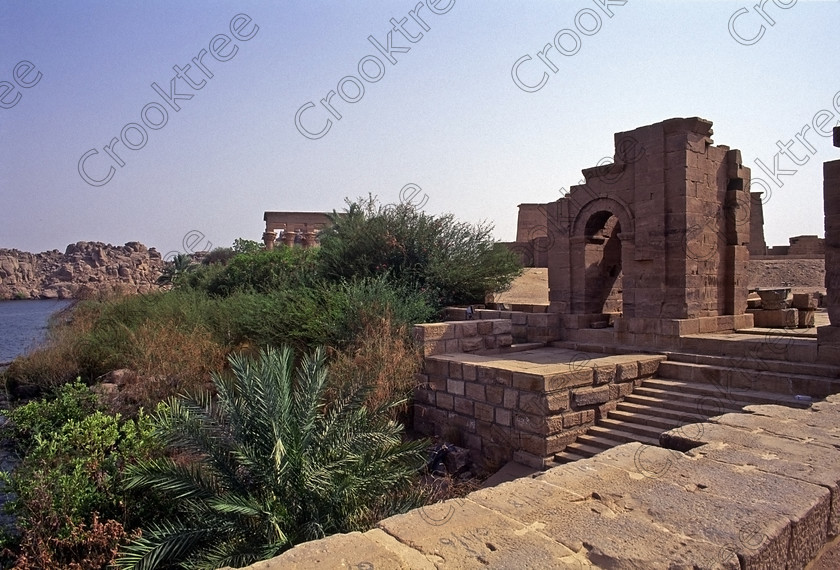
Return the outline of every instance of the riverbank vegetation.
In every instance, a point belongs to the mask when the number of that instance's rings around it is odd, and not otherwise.
[[[383,207],[371,198],[351,201],[320,236],[320,247],[263,249],[259,243],[240,240],[197,261],[180,259],[165,272],[164,290],[146,295],[84,301],[54,319],[46,345],[13,362],[3,375],[9,395],[33,400],[8,412],[3,436],[21,460],[16,470],[3,476],[6,489],[17,496],[7,507],[17,518],[17,530],[4,537],[6,563],[19,568],[105,568],[116,560],[122,568],[214,567],[249,563],[275,554],[299,542],[337,532],[366,529],[380,518],[417,506],[429,498],[419,485],[424,443],[406,439],[404,426],[411,423],[409,399],[421,361],[410,336],[410,325],[435,319],[448,303],[482,303],[487,292],[504,290],[521,270],[513,254],[492,240],[489,226],[460,223],[450,215],[430,216],[406,205]]]

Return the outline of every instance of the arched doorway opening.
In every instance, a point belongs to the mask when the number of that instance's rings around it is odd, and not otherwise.
[[[623,302],[621,241],[619,237],[621,225],[617,216],[606,210],[600,210],[591,215],[585,224],[585,297],[586,301],[585,312],[591,314],[610,314],[616,316],[621,316]]]

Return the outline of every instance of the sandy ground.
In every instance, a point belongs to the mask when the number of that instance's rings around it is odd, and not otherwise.
[[[750,275],[749,288],[757,288],[780,287],[787,282],[794,293],[824,291],[825,269],[823,260],[812,260],[794,259],[792,260],[751,260],[749,269]],[[548,268],[526,268],[522,276],[515,280],[509,291],[495,295],[490,302],[514,304],[548,304]]]
[[[749,269],[750,275],[749,288],[766,287],[780,287],[785,283],[789,283],[794,293],[801,293],[819,291],[825,291],[825,265],[824,260],[818,259],[813,260],[807,259],[794,259],[790,260],[751,260]]]
[[[514,304],[548,304],[548,272],[547,268],[526,268],[521,276],[514,281],[510,290],[500,294],[495,295],[490,302]]]

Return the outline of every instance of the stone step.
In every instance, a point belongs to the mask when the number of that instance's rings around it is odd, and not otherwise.
[[[626,443],[637,442],[648,445],[659,446],[658,436],[654,438],[615,429],[599,428],[595,426],[585,434],[578,437],[576,441],[569,445],[561,452],[555,454],[554,461],[561,464],[591,457],[613,447]]]
[[[643,404],[625,401],[618,403],[616,411],[622,412],[626,412],[676,421],[681,425],[706,421],[708,416],[701,414],[676,410],[671,410],[660,408],[655,405]]]
[[[579,454],[570,451],[571,447],[570,445],[566,450],[555,455],[554,460],[556,463],[561,464],[569,463],[583,459],[587,459],[593,456],[585,453]]]
[[[683,393],[711,396],[717,399],[725,399],[745,405],[754,404],[774,404],[798,407],[807,407],[809,402],[799,400],[795,397],[790,395],[744,388],[738,388],[681,381],[656,376],[645,381],[645,386],[665,390],[678,390]]]
[[[818,375],[784,372],[771,372],[754,369],[674,361],[665,361],[659,364],[658,377],[701,384],[714,384],[732,391],[752,391],[782,394],[787,396],[806,395],[816,398],[820,398],[840,391],[840,380]]]
[[[595,447],[577,441],[567,446],[565,450],[556,454],[554,458],[555,462],[566,463],[582,458],[589,458],[603,451],[603,448]]]
[[[576,443],[580,443],[599,450],[602,451],[613,447],[621,443],[626,443],[628,439],[618,440],[605,437],[602,435],[592,435],[588,432],[577,437]]]
[[[597,425],[591,428],[584,434],[580,435],[576,441],[594,448],[604,449],[608,449],[622,443],[626,443],[636,441],[650,445],[659,445],[659,433],[654,437],[646,435],[635,434],[621,429],[602,428],[601,426]]]
[[[742,407],[730,403],[722,399],[689,399],[685,401],[676,400],[674,396],[680,396],[669,392],[658,391],[654,396],[653,390],[640,387],[625,398],[625,402],[641,404],[653,408],[686,414],[694,414],[709,417],[731,412],[738,412]]]
[[[702,364],[723,367],[751,368],[760,371],[801,375],[806,375],[840,379],[840,367],[806,362],[793,362],[777,358],[752,358],[740,356],[732,356],[675,352],[667,352],[668,362],[677,362],[695,364]]]
[[[741,411],[747,405],[765,403],[806,408],[810,402],[797,400],[793,395],[772,390],[759,390],[743,387],[732,387],[738,380],[732,376],[736,373],[743,377],[745,383],[758,379],[764,380],[766,385],[769,378],[785,382],[788,387],[793,385],[792,379],[802,382],[832,383],[830,378],[800,374],[763,372],[756,370],[735,370],[730,367],[699,363],[668,360],[661,363],[656,375],[647,379],[602,419],[554,457],[555,462],[561,464],[589,457],[620,444],[634,442],[657,446],[662,432],[691,424],[704,422],[711,416]]]
[[[613,418],[609,416],[599,421],[597,425],[590,429],[589,432],[593,430],[621,431],[626,432],[631,436],[634,436],[630,441],[636,441],[635,436],[642,436],[651,438],[658,442],[660,434],[667,429],[671,429],[679,426],[673,425],[668,428],[664,429],[635,421],[635,418],[623,419]]]
[[[687,423],[694,423],[701,422],[706,420],[705,416],[695,415],[688,416],[684,415],[680,415],[679,419],[664,417],[660,415],[650,415],[657,413],[657,409],[640,406],[633,411],[624,409],[617,409],[608,413],[608,418],[631,424],[642,425],[657,429],[661,432],[676,428]],[[625,407],[631,407],[634,405],[629,405]]]
[[[621,428],[617,429],[604,426],[599,421],[599,425],[592,426],[582,437],[584,442],[588,441],[584,438],[588,437],[595,438],[602,441],[606,441],[610,442],[609,447],[619,444],[632,442],[636,440],[637,435],[629,431],[626,431]]]
[[[769,334],[765,336],[755,335],[712,334],[708,335],[691,335],[680,338],[680,349],[676,352],[687,353],[696,353],[702,355],[724,356],[750,360],[756,362],[764,360],[772,361],[813,362],[817,361],[817,346],[816,339]]]
[[[692,393],[676,389],[671,389],[658,385],[645,385],[633,391],[635,395],[657,398],[668,401],[668,405],[683,403],[692,404],[701,408],[696,412],[702,415],[708,412],[703,410],[718,409],[720,414],[726,411],[741,412],[744,406],[754,403],[762,403],[758,401],[748,401],[738,399],[737,394],[720,390]]]

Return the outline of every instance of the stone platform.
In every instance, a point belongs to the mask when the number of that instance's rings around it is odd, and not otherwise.
[[[591,458],[551,469],[534,478],[525,478],[380,521],[375,530],[330,537],[298,546],[280,557],[248,567],[257,570],[327,568],[423,569],[502,568],[642,568],[649,569],[696,568],[745,569],[804,568],[825,543],[840,532],[840,397],[834,395],[804,411],[777,406],[752,406],[749,413],[728,414],[664,434],[663,443],[688,452],[633,443],[617,447]]]
[[[426,357],[424,372],[420,377],[421,386],[415,391],[415,430],[422,434],[437,435],[471,449],[478,459],[485,461],[491,470],[512,459],[538,469],[551,465],[555,454],[582,434],[644,379],[652,376],[666,356],[645,354],[627,354],[607,355],[553,347],[493,354],[444,353]]]

